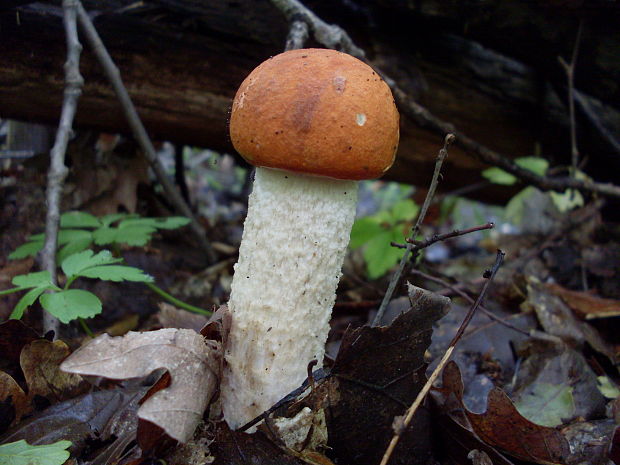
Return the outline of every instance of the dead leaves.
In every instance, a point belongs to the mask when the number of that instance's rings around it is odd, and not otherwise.
[[[7,424],[32,412],[34,402],[52,404],[74,397],[87,391],[91,386],[79,376],[60,372],[59,363],[71,352],[63,341],[50,341],[38,338],[37,334],[19,321],[10,320],[0,326],[0,345],[5,365],[5,372],[0,371],[0,401],[10,405],[12,410],[11,417],[5,416]],[[0,428],[8,426],[0,424]],[[19,385],[23,380],[23,386]]]
[[[553,283],[549,283],[545,285],[552,293],[558,296],[573,310],[581,317],[587,320],[598,318],[604,318],[620,316],[620,300],[602,298],[591,293],[570,290]]]
[[[143,403],[138,412],[138,416],[159,426],[172,438],[182,442],[190,439],[219,383],[219,371],[221,352],[219,344],[213,341],[206,343],[202,336],[191,330],[179,329],[163,329],[158,331],[143,333],[130,332],[124,336],[113,338],[107,335],[100,336],[75,352],[60,365],[63,371],[85,375],[100,376],[113,379],[124,379],[145,376],[159,369],[167,369],[172,381],[168,387],[156,393]]]
[[[344,336],[339,353],[333,368],[329,398],[329,407],[326,411],[330,437],[330,444],[336,457],[341,463],[374,464],[379,462],[393,434],[392,424],[395,417],[404,413],[426,381],[425,373],[424,352],[429,347],[433,324],[448,312],[450,300],[419,288],[412,288],[410,294],[413,308],[399,316],[389,327],[364,327],[348,331]],[[427,409],[420,409],[395,451],[391,463],[426,463],[431,453],[429,413]]]
[[[471,412],[463,405],[463,386],[459,369],[455,363],[451,362],[445,368],[443,374],[443,386],[441,390],[445,397],[453,395],[465,414],[472,431],[487,444],[502,450],[515,457],[541,464],[552,464],[565,463],[570,452],[568,443],[558,430],[533,423],[523,417],[505,393],[500,388],[493,388],[489,393],[486,412],[481,414]]]

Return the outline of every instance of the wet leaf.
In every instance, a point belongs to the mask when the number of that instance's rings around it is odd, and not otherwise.
[[[332,371],[331,385],[325,397],[329,402],[326,412],[330,445],[336,458],[342,463],[375,464],[379,462],[393,434],[392,425],[394,417],[403,414],[426,381],[424,354],[430,343],[433,323],[446,314],[450,303],[449,299],[412,286],[410,292],[412,308],[395,319],[389,327],[364,327],[346,332]],[[431,457],[429,411],[421,407],[396,449],[391,463],[424,464]]]
[[[143,333],[131,332],[121,337],[100,336],[75,352],[60,365],[63,371],[85,375],[100,376],[115,379],[123,379],[144,376],[158,369],[165,368],[170,374],[172,381],[169,387],[153,395],[140,408],[138,414],[141,419],[147,420],[161,427],[171,437],[182,442],[187,441],[192,435],[218,385],[221,353],[219,344],[210,340],[207,347],[203,338],[194,331],[179,329],[164,329],[157,331]]]
[[[547,333],[558,337],[569,344],[581,346],[584,342],[588,342],[594,349],[608,357],[612,362],[617,363],[617,356],[614,350],[604,341],[599,333],[587,323],[579,320],[562,300],[551,292],[546,286],[530,276],[527,286],[528,295],[526,305],[533,308],[541,325]]]
[[[511,394],[513,400],[521,405],[531,402],[542,402],[545,407],[545,412],[534,413],[538,419],[547,415],[556,420],[557,424],[570,421],[579,417],[589,419],[598,418],[605,413],[605,400],[598,388],[596,375],[582,354],[561,343],[557,343],[535,339],[531,339],[522,345],[519,354],[521,358],[520,368],[513,379],[513,390]],[[563,405],[556,403],[560,400],[554,397],[554,393],[562,397],[565,388],[570,388],[572,401]],[[530,418],[535,423],[536,419]],[[529,401],[524,400],[529,397]]]
[[[567,441],[560,432],[554,429],[533,423],[522,416],[505,393],[500,388],[493,388],[489,393],[486,412],[481,414],[471,413],[462,403],[462,398],[459,393],[463,390],[459,367],[454,362],[450,362],[445,368],[443,374],[443,387],[446,396],[452,394],[460,402],[466,416],[474,432],[486,443],[520,459],[543,464],[565,464],[570,451]]]
[[[70,454],[66,449],[71,446],[71,441],[59,441],[52,444],[36,446],[29,445],[26,441],[21,440],[16,442],[0,445],[0,463],[3,465],[61,465],[69,458]]]
[[[107,440],[111,435],[120,436],[132,428],[135,434],[137,423],[135,412],[139,401],[146,392],[146,388],[140,387],[133,389],[120,389],[97,391],[56,404],[22,421],[0,438],[0,442],[10,442],[17,441],[22,439],[33,445],[47,444],[64,439],[74,443],[71,449],[74,454],[78,453],[95,434],[102,440]]]
[[[220,422],[218,426],[215,440],[210,447],[216,459],[214,463],[222,465],[244,465],[248,464],[259,465],[299,465],[305,463],[298,459],[288,454],[281,449],[261,432],[250,434],[232,431],[228,428],[225,422]]]
[[[28,395],[31,399],[36,395],[49,399],[52,404],[71,398],[88,390],[90,386],[81,376],[62,372],[59,368],[61,362],[70,354],[70,350],[66,344],[59,340],[53,342],[43,339],[32,342],[21,351],[20,362],[28,388]]]
[[[11,422],[15,420],[19,420],[23,415],[27,414],[32,410],[30,404],[28,397],[22,389],[10,375],[4,372],[0,371],[0,402],[8,403],[9,401],[13,411],[11,417],[7,414],[4,416],[0,416],[0,432],[6,430]]]
[[[555,385],[547,383],[538,383],[518,400],[515,404],[518,410],[524,417],[533,422],[540,425],[552,427],[561,425],[563,421],[572,418],[575,412],[575,403],[572,394],[573,390],[570,386],[564,385]]]

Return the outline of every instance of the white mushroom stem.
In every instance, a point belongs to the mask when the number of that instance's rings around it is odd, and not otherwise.
[[[315,358],[321,367],[331,313],[354,218],[357,200],[357,182],[316,177],[263,168],[257,168],[235,272],[229,304],[233,319],[226,356],[227,366],[221,391],[225,418],[231,428],[236,429],[260,414],[302,383],[307,375],[307,364]]]

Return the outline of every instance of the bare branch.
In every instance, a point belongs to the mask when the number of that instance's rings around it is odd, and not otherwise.
[[[562,57],[558,57],[558,60],[564,69],[567,78],[569,113],[570,127],[571,153],[571,166],[574,174],[578,168],[579,162],[579,152],[577,144],[575,111],[574,80],[574,75],[583,26],[583,21],[580,21],[574,46],[571,60],[568,64]]]
[[[305,43],[309,36],[308,25],[305,21],[296,20],[291,23],[290,28],[285,47],[286,51],[290,50],[299,49],[303,48]]]
[[[570,188],[575,189],[587,194],[594,193],[612,197],[620,197],[620,187],[613,184],[595,182],[589,179],[583,180],[570,177],[553,178],[544,176],[540,176],[515,164],[512,160],[482,145],[455,129],[453,125],[442,120],[433,115],[425,108],[417,103],[392,82],[391,87],[400,109],[418,123],[421,127],[428,128],[439,133],[451,132],[456,136],[457,144],[475,158],[484,163],[499,167],[512,174],[519,179],[544,191],[551,190],[563,191]],[[386,78],[386,82],[391,83]]]
[[[447,150],[449,146],[454,140],[454,135],[448,134],[445,138],[443,147],[439,153],[436,162],[433,176],[424,202],[414,226],[409,237],[414,240],[425,217],[437,187],[442,165],[448,154]],[[398,269],[392,276],[387,289],[377,313],[372,323],[373,327],[379,325],[396,287],[403,273],[403,271],[415,247],[412,242],[408,242],[404,254],[400,261]]]
[[[448,233],[442,234],[436,234],[429,238],[423,241],[418,241],[408,237],[405,242],[414,244],[414,248],[412,250],[413,253],[428,247],[437,242],[452,238],[469,234],[475,232],[494,228],[494,223],[490,222],[485,224],[461,230],[454,230]],[[407,248],[407,244],[402,244],[391,242],[391,245],[398,248]]]
[[[181,214],[191,219],[191,228],[211,263],[216,260],[216,255],[206,237],[205,231],[197,220],[177,189],[169,179],[158,157],[154,147],[142,123],[123,83],[119,71],[108,52],[90,18],[79,0],[76,0],[78,17],[79,22],[92,48],[115,92],[121,104],[123,111],[134,136],[139,144],[171,202]]]
[[[305,21],[311,29],[316,40],[329,48],[336,49],[361,59],[365,59],[365,54],[363,50],[356,46],[346,31],[339,26],[326,23],[298,0],[271,0],[272,4],[280,10],[291,24],[297,21]]]
[[[56,253],[60,214],[60,199],[64,182],[68,171],[64,163],[66,150],[72,131],[72,126],[83,83],[83,79],[79,70],[79,64],[82,47],[78,39],[76,17],[77,0],[63,0],[64,23],[67,47],[67,59],[64,66],[65,70],[65,87],[60,120],[55,138],[55,142],[51,150],[46,195],[47,204],[44,246],[41,253],[42,268],[49,272],[53,283],[57,282],[56,263]],[[57,336],[60,325],[59,321],[50,313],[44,311],[43,318],[43,327],[45,332],[53,330]]]
[[[450,290],[472,304],[474,303],[474,299],[469,296],[466,292],[440,278],[431,275],[415,269],[410,272],[425,279],[439,284]],[[484,314],[492,320],[526,336],[530,336],[529,332],[521,329],[502,318],[497,316],[492,312],[480,304],[479,308]],[[441,294],[442,290],[435,293]]]

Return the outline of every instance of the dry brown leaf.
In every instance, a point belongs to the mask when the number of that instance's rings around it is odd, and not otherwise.
[[[90,386],[81,376],[62,372],[59,367],[61,362],[70,354],[70,350],[66,344],[59,340],[52,342],[44,339],[40,339],[31,342],[22,349],[20,356],[20,363],[28,388],[28,396],[31,400],[35,395],[43,396],[54,403],[71,398],[88,390]]]
[[[198,332],[209,322],[209,317],[203,315],[190,312],[176,307],[165,302],[158,303],[159,310],[153,317],[154,322],[164,328],[179,328],[192,329]]]
[[[463,385],[459,368],[454,362],[450,362],[443,370],[443,390],[445,396],[454,395],[460,403],[473,431],[487,444],[520,459],[541,464],[566,464],[570,451],[568,443],[561,433],[556,429],[535,424],[523,417],[506,394],[500,388],[494,388],[489,392],[486,412],[482,414],[473,413],[466,408],[462,402]]]
[[[146,376],[156,370],[163,368],[168,370],[172,380],[169,387],[158,392],[144,402],[138,411],[139,418],[149,421],[160,427],[171,437],[183,443],[190,439],[219,383],[219,372],[221,353],[220,343],[212,341],[205,341],[202,336],[191,330],[181,329],[163,329],[156,331],[143,333],[131,332],[121,337],[112,337],[104,334],[78,350],[62,363],[61,370],[68,372],[117,379],[122,379]]]
[[[620,300],[602,298],[590,293],[570,290],[554,283],[545,284],[549,290],[559,297],[573,310],[581,317],[587,319],[604,318],[618,316],[620,315]]]
[[[13,421],[18,421],[24,415],[30,413],[32,407],[29,401],[28,397],[14,379],[8,374],[0,370],[0,402],[6,402],[10,396],[15,412],[15,417]]]

